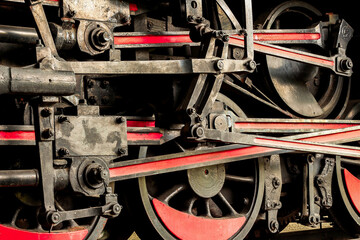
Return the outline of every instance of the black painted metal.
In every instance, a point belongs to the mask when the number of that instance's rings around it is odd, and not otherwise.
[[[38,186],[39,182],[39,173],[37,169],[33,169],[31,170],[10,170],[12,171],[6,170],[1,170],[0,173],[0,187],[26,187],[31,186],[29,187],[34,187]]]
[[[29,44],[35,45],[36,44],[38,39],[39,39],[37,33],[34,28],[22,27],[9,26],[5,25],[0,25],[0,42],[14,43]]]
[[[247,219],[244,227],[234,235],[234,239],[244,239],[256,221],[265,220],[269,232],[278,232],[278,214],[282,206],[281,197],[291,192],[282,183],[294,186],[298,177],[303,179],[301,221],[314,226],[322,219],[323,209],[333,209],[332,195],[341,200],[348,216],[335,218],[359,228],[357,215],[345,192],[340,168],[345,165],[357,168],[360,149],[346,144],[360,140],[359,135],[334,139],[330,137],[360,131],[359,121],[304,120],[268,119],[280,116],[293,118],[297,115],[313,118],[329,116],[333,109],[343,113],[350,93],[344,81],[353,74],[354,64],[345,52],[354,33],[350,23],[333,15],[329,15],[329,21],[316,22],[307,29],[272,29],[273,23],[279,28],[278,13],[300,14],[310,18],[301,8],[311,12],[318,18],[321,14],[317,9],[302,1],[282,2],[266,19],[261,29],[253,30],[253,1],[211,1],[185,0],[155,3],[101,0],[95,4],[84,1],[55,1],[16,0],[0,2],[1,11],[3,6],[30,6],[29,16],[34,18],[33,28],[21,27],[10,18],[0,28],[0,42],[4,48],[31,48],[33,65],[24,68],[19,53],[14,62],[7,52],[1,55],[0,78],[0,92],[5,114],[0,115],[1,149],[35,149],[38,156],[32,156],[27,163],[24,156],[0,163],[1,169],[25,169],[0,171],[0,191],[26,190],[17,187],[31,186],[40,191],[41,207],[45,212],[46,223],[52,225],[49,229],[40,219],[37,223],[51,232],[52,228],[67,229],[79,227],[78,221],[93,220],[87,239],[97,239],[105,223],[104,217],[117,217],[122,209],[108,183],[139,178],[141,204],[153,225],[162,237],[170,240],[174,237],[157,216],[150,203],[153,196],[166,203],[182,189],[175,185],[165,199],[157,196],[163,184],[175,180],[171,177],[186,171],[191,191],[204,201],[208,211],[210,198],[217,197],[223,200],[230,210],[229,215],[223,208],[222,217],[245,214]],[[236,123],[245,117],[242,107],[256,116],[249,123],[258,123],[351,124],[355,126],[321,131],[315,127],[307,129],[251,129],[253,136],[236,127]],[[251,149],[251,146],[263,151],[193,164],[180,164],[175,167],[164,166],[156,170],[147,170],[146,166],[188,157],[199,158],[242,149]],[[263,54],[267,60],[273,82],[280,97],[292,110],[287,111],[261,79],[250,79],[251,73],[258,77],[262,67],[255,53]],[[309,88],[302,81],[317,78],[319,69],[332,72],[328,87],[322,99],[313,98],[314,85]],[[278,35],[310,33],[319,35],[319,39],[286,41],[282,39],[264,42],[256,41],[253,36],[264,33]],[[243,198],[244,211],[232,208],[236,203],[226,199],[242,192],[235,185],[229,188],[230,194],[225,183],[230,181],[254,186],[244,191],[249,199]],[[264,164],[261,160],[250,168],[256,172],[244,176],[229,173],[249,164],[251,159],[271,156],[271,161]],[[187,35],[193,42],[146,42],[148,38]],[[15,130],[35,132],[35,139],[7,139],[7,133]],[[123,37],[144,37],[143,44],[114,44],[115,40]],[[109,177],[111,172],[117,169],[144,166],[137,172]],[[67,206],[67,198],[77,198],[85,199],[83,207]],[[334,155],[346,156],[350,159],[337,160],[336,178],[332,178]],[[308,142],[300,140],[328,136],[330,143]],[[23,197],[15,195],[25,205],[34,204]],[[144,120],[150,115],[157,116],[151,124]],[[128,115],[134,115],[136,120],[131,127]],[[263,10],[268,3],[254,6]],[[34,127],[19,125],[23,120]],[[231,103],[226,100],[225,94],[235,100]],[[148,148],[155,156],[146,157]],[[340,194],[332,189],[337,183]],[[258,109],[253,99],[263,107]],[[119,194],[126,194],[125,189],[120,189]],[[34,232],[43,232],[39,226]],[[269,118],[260,120],[257,115]],[[319,153],[312,158],[308,154]],[[295,169],[287,167],[306,166]],[[206,217],[212,217],[209,210]],[[10,210],[20,211],[21,207]]]

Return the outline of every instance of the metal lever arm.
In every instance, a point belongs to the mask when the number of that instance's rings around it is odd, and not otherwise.
[[[43,6],[42,1],[43,0],[35,0],[37,1],[30,0],[26,0],[26,2],[29,6],[33,16],[36,23],[38,33],[45,46],[49,48],[51,52],[54,56],[58,56],[57,50],[53,39],[52,36],[48,23]]]

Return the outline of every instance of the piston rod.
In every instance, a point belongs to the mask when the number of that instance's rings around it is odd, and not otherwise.
[[[0,187],[36,187],[39,183],[39,175],[38,170],[34,169],[30,169],[28,170],[1,170],[0,173]]]
[[[13,43],[25,44],[34,45],[36,44],[38,39],[38,35],[35,29],[34,28],[24,27],[14,26],[0,25],[0,42]]]
[[[75,93],[76,87],[76,83],[75,74],[70,71],[54,71],[38,69],[34,69],[13,67],[0,66],[0,94],[15,94],[38,95],[52,96],[65,95],[71,95]]]

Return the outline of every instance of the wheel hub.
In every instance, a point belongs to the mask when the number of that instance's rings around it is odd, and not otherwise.
[[[203,167],[189,170],[187,172],[189,183],[194,192],[201,197],[206,198],[210,198],[214,196],[219,193],[223,186],[225,181],[225,166],[222,164],[220,165]]]

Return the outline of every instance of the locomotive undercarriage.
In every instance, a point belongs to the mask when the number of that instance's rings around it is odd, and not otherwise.
[[[0,121],[0,148],[4,157],[0,164],[0,239],[125,239],[135,230],[141,239],[265,239],[282,230],[291,221],[315,227],[323,222],[331,222],[353,236],[360,234],[359,157],[360,127],[357,82],[350,79],[357,77],[356,54],[357,23],[355,15],[346,6],[336,9],[345,16],[329,13],[335,9],[320,5],[315,7],[304,1],[283,1],[264,3],[249,0],[239,1],[202,1],[198,0],[160,1],[108,1],[7,0],[0,2],[0,48],[1,60],[0,97],[2,101]]]

